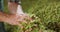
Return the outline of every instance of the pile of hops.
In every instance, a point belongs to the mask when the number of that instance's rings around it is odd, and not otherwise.
[[[46,25],[47,28],[45,29],[50,29],[56,31],[56,32],[60,32],[60,22],[49,22],[48,25]]]

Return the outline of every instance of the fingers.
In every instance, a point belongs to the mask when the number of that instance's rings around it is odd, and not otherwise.
[[[24,19],[31,21],[32,20],[30,16],[29,18],[28,14],[27,16],[24,16]]]
[[[25,19],[27,20],[31,20],[31,18],[26,14],[22,14],[19,16],[21,16]]]

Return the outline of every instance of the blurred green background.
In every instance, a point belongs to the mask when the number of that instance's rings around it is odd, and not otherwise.
[[[17,26],[13,26],[6,24],[6,28],[7,32],[23,32],[21,31],[26,32],[60,32],[60,0],[21,0],[22,3],[21,4],[22,7],[24,12],[28,14],[30,14],[28,15],[32,17],[33,20],[34,18],[34,21],[26,21],[29,23],[21,23],[24,27],[22,30],[21,28]]]

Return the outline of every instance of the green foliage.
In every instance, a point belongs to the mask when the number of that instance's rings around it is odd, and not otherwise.
[[[23,26],[25,27],[23,29],[20,29],[20,30],[14,28],[14,31],[16,32],[16,30],[18,30],[19,31],[21,30],[22,31],[24,32],[27,31],[27,32],[38,32],[38,31],[43,31],[44,32],[47,31],[47,32],[51,32],[52,31],[54,32],[57,31],[57,30],[54,30],[54,29],[57,29],[56,27],[58,26],[59,29],[58,30],[60,30],[60,0],[22,0],[22,8],[23,8],[24,12],[28,13],[34,20],[33,21],[27,21],[28,23],[22,23]],[[50,28],[48,28],[49,26]],[[60,31],[58,31],[58,32],[60,32]],[[55,24],[56,21],[56,24]],[[58,25],[56,26],[56,25]],[[49,24],[50,23],[50,24]],[[53,25],[53,26],[52,25]],[[18,28],[18,27],[17,27]],[[51,27],[52,27],[52,28]],[[54,28],[55,27],[55,28]]]
[[[8,6],[8,0],[2,0],[3,2],[3,9],[5,13],[9,13]]]

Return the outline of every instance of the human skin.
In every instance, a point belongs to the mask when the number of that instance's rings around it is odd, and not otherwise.
[[[14,2],[8,2],[8,8],[10,13],[12,14],[16,14],[17,10],[18,4]]]
[[[20,22],[23,22],[27,20],[24,20],[25,18],[30,19],[28,18],[30,17],[25,14],[21,15],[16,13],[17,12],[17,8],[18,4],[13,2],[8,2],[8,6],[9,10],[11,13],[9,14],[5,14],[7,13],[0,12],[0,21],[3,22],[7,23],[11,25],[19,25],[20,27]]]

